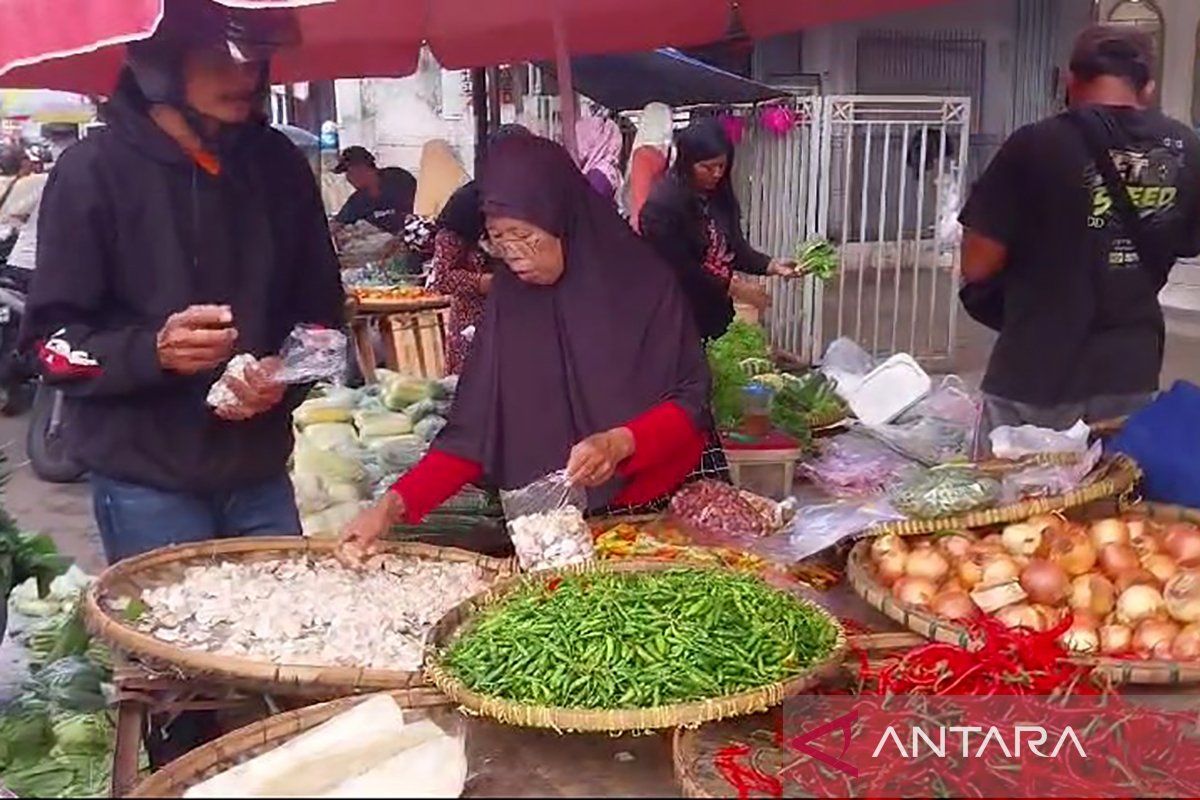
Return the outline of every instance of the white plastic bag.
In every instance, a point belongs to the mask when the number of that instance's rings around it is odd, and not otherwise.
[[[817,553],[849,537],[860,533],[878,524],[905,519],[904,515],[895,510],[886,499],[875,499],[868,501],[849,501],[823,505],[803,507],[798,511],[791,524],[789,558],[797,561]]]
[[[590,561],[595,555],[591,534],[583,515],[587,503],[586,492],[568,483],[566,471],[562,470],[548,475],[520,489],[501,492],[501,501],[516,554],[523,569],[530,570],[553,568]]]

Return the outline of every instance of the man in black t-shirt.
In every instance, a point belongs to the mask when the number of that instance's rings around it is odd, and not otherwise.
[[[978,287],[998,283],[1003,303],[1003,320],[984,380],[985,406],[981,435],[1000,425],[1030,424],[1062,430],[1078,420],[1097,421],[1129,414],[1149,401],[1157,391],[1166,331],[1157,297],[1176,258],[1200,253],[1200,139],[1186,126],[1149,107],[1155,89],[1153,44],[1148,36],[1130,27],[1097,25],[1082,32],[1074,47],[1068,84],[1069,111],[1018,130],[1006,142],[973,189],[960,217],[965,229],[962,258],[963,280]],[[1151,254],[1143,264],[1133,234],[1125,227],[1073,114],[1098,119],[1108,142],[1108,152],[1139,216],[1142,250]]]
[[[333,172],[346,175],[348,181],[356,190],[335,217],[335,223],[340,226],[349,225],[364,220],[389,233],[399,234],[408,215],[412,212],[417,182],[409,171],[397,167],[379,168],[373,155],[362,146],[353,146],[344,150]]]

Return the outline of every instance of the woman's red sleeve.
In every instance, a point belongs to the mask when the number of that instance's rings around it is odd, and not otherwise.
[[[432,511],[457,493],[467,484],[477,481],[482,475],[482,467],[477,463],[436,450],[430,450],[414,467],[396,481],[390,488],[404,500],[405,521],[409,524],[418,524]]]
[[[635,442],[635,454],[621,464],[617,473],[630,480],[615,501],[621,504],[638,505],[653,501],[677,489],[699,463],[705,446],[705,436],[679,404],[667,400],[627,423]]]

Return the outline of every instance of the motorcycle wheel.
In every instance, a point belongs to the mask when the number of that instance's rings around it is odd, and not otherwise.
[[[56,431],[51,430],[57,391],[39,383],[37,388],[27,434],[27,451],[33,471],[43,481],[54,483],[73,483],[82,479],[85,471],[68,454],[61,424]]]

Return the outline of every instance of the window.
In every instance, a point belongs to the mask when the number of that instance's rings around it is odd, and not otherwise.
[[[1145,31],[1154,40],[1156,60],[1156,72],[1155,79],[1161,91],[1163,70],[1164,34],[1164,23],[1162,13],[1152,0],[1120,0],[1111,10],[1108,15],[1108,22],[1115,24],[1130,25]]]

